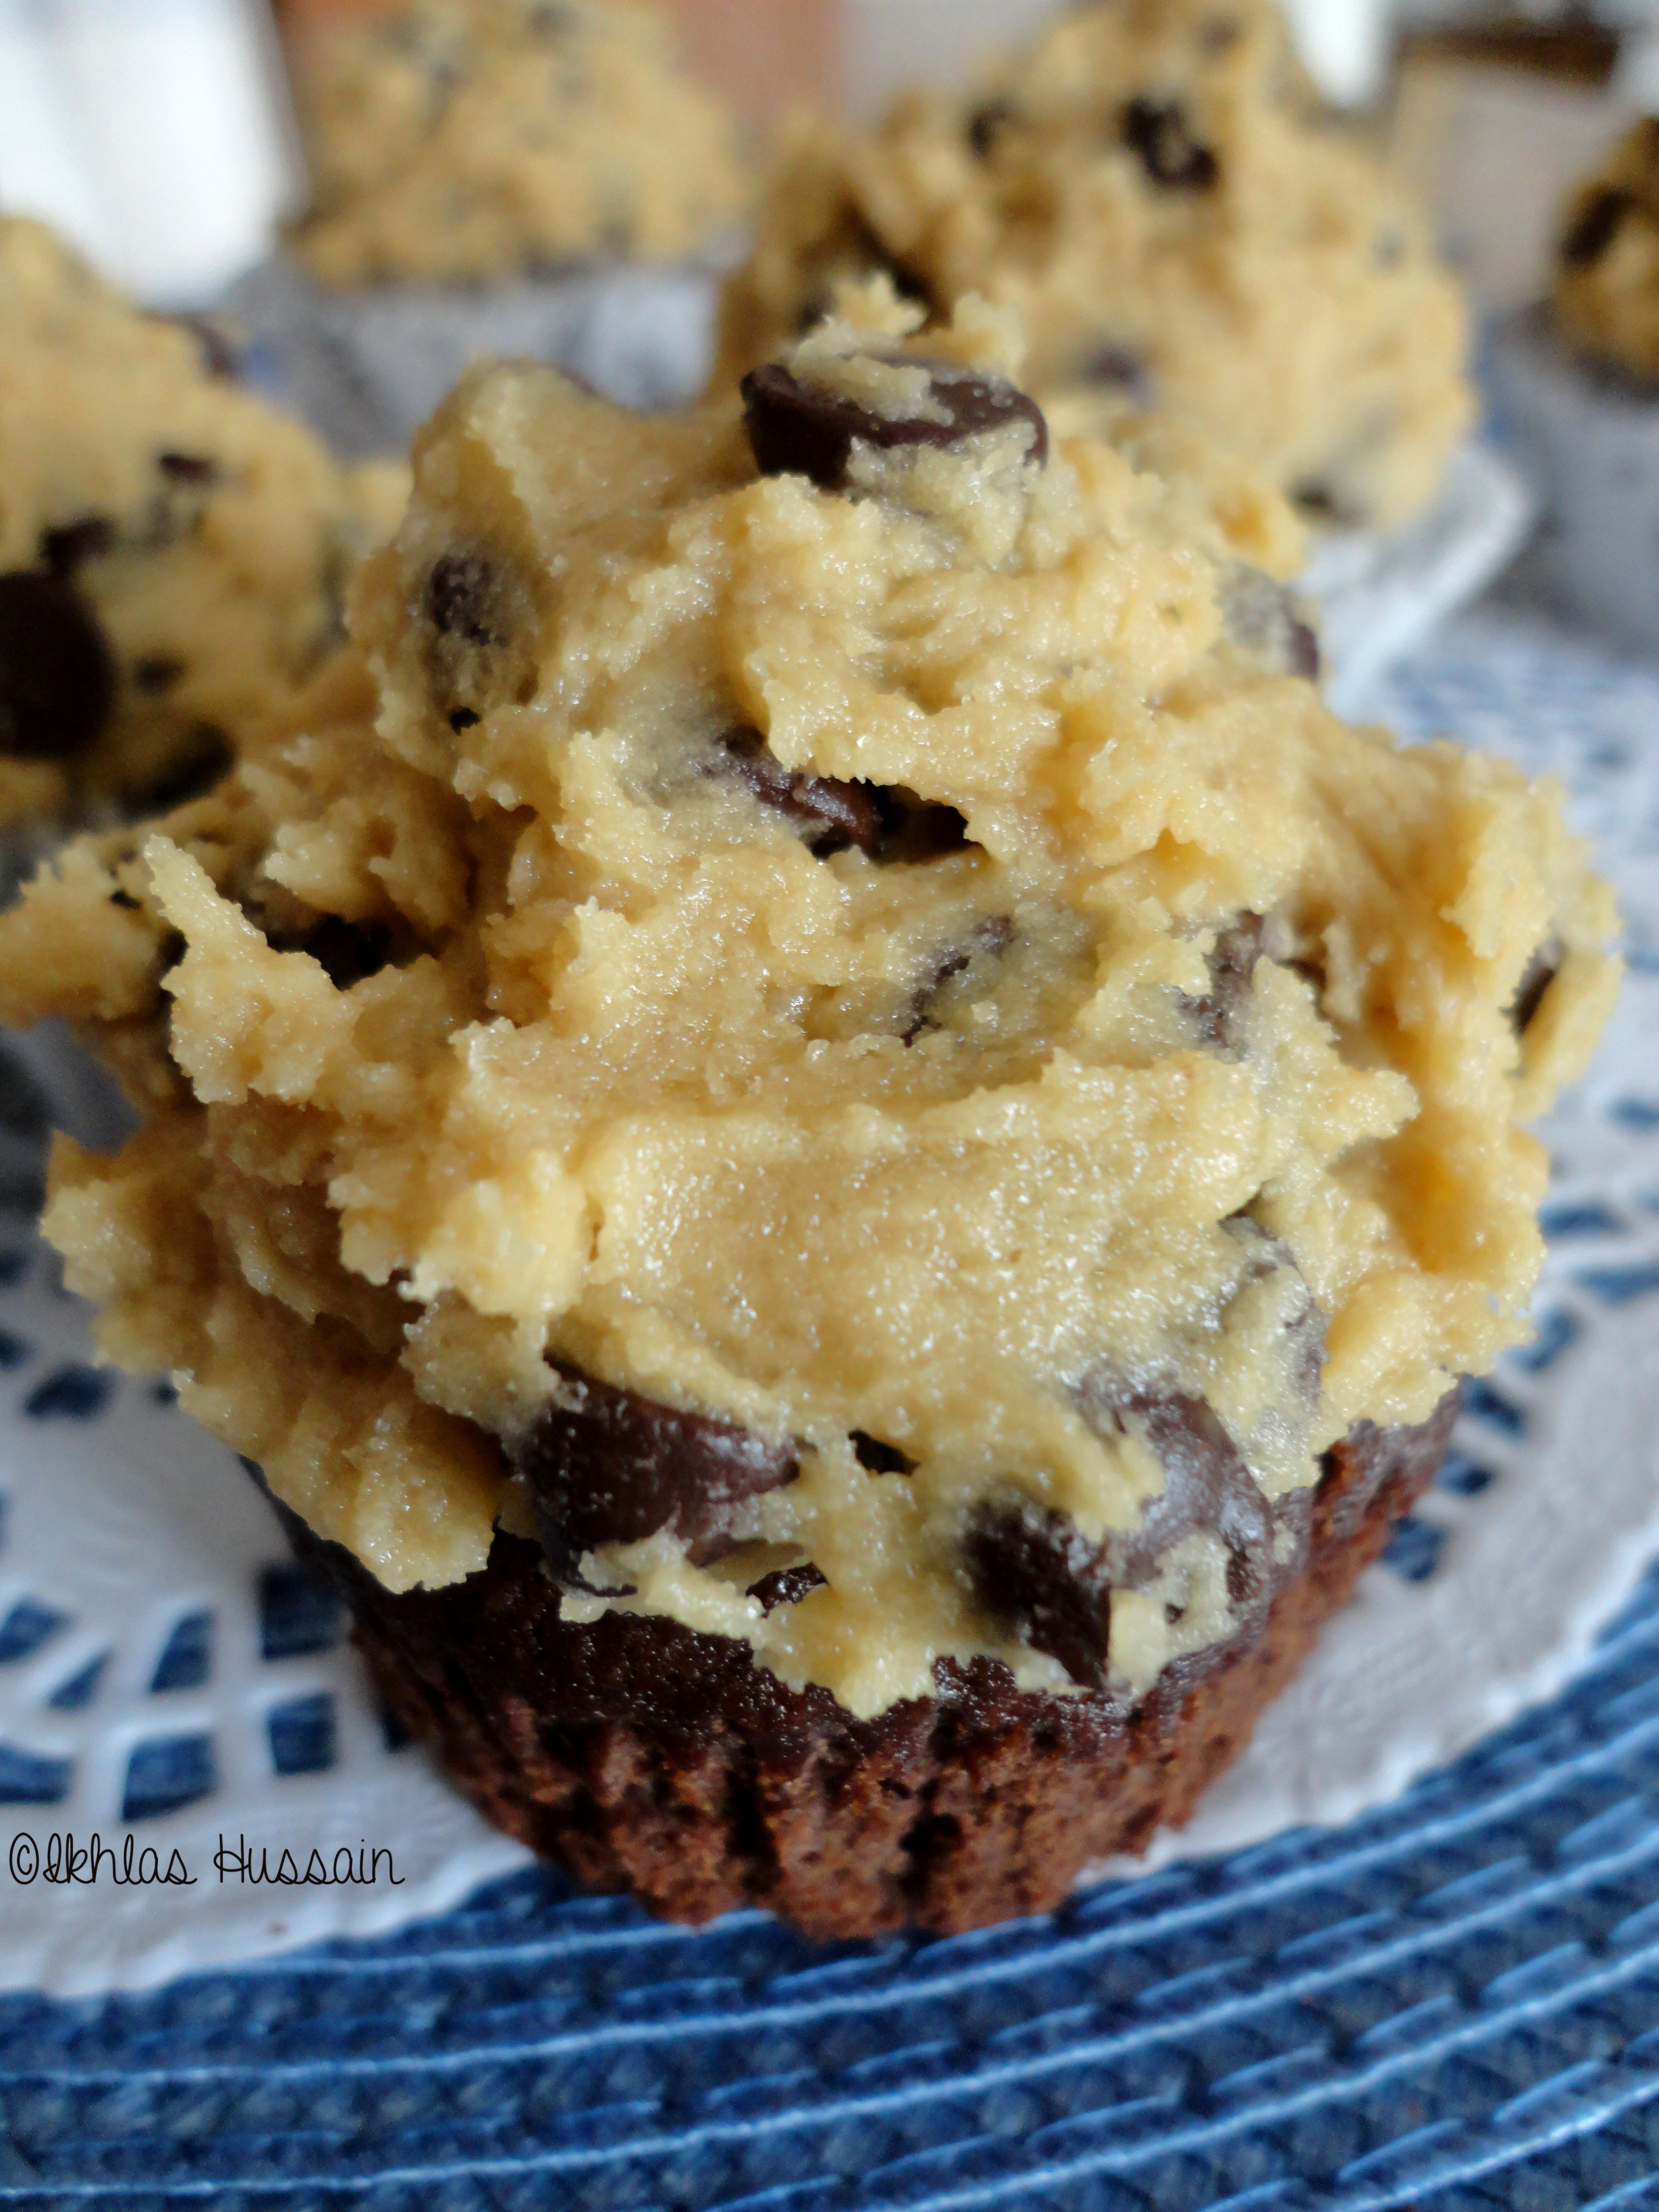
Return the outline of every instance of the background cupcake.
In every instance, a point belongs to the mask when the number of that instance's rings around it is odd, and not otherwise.
[[[1659,653],[1659,121],[1643,119],[1630,126],[1561,213],[1548,301],[1508,319],[1493,350],[1500,398],[1546,500],[1545,520],[1529,562],[1530,574],[1547,600],[1642,653]]]
[[[355,451],[402,445],[476,354],[534,353],[636,404],[689,398],[707,367],[714,282],[708,258],[744,211],[745,187],[731,118],[681,70],[667,24],[653,9],[616,0],[414,0],[392,15],[325,26],[296,45],[295,94],[313,194],[309,212],[289,232],[287,259],[246,289],[244,307],[275,342],[292,388],[337,444]]]
[[[14,863],[66,823],[114,817],[168,804],[223,772],[240,740],[291,696],[338,636],[346,582],[358,558],[395,526],[408,485],[401,466],[341,471],[313,434],[237,383],[230,352],[213,331],[142,313],[94,275],[40,225],[0,220],[0,823],[12,830]]]
[[[1187,417],[1267,473],[1317,524],[1387,526],[1430,500],[1472,416],[1462,297],[1431,252],[1420,217],[1349,135],[1322,120],[1269,0],[1247,0],[1223,14],[1196,0],[1137,0],[1069,13],[1032,49],[964,99],[919,90],[869,134],[813,126],[796,137],[767,190],[755,254],[728,287],[723,312],[722,374],[750,366],[823,311],[837,277],[880,269],[936,319],[970,290],[1019,310],[1030,338],[1028,378],[1037,391],[1093,395],[1103,406],[1154,408]]]

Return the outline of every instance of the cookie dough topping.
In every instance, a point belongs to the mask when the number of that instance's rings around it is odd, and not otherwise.
[[[1419,1424],[1525,1331],[1546,1160],[1522,1126],[1585,1060],[1613,986],[1611,907],[1547,792],[1498,762],[1345,727],[1237,613],[1242,561],[1192,485],[1166,484],[1103,442],[1057,434],[1020,383],[1006,325],[977,304],[923,337],[888,294],[780,355],[735,404],[673,419],[627,416],[528,364],[477,371],[418,441],[410,514],[362,579],[348,654],[231,781],[145,842],[78,847],[0,933],[3,1010],[69,1009],[93,1024],[152,1109],[147,1129],[113,1162],[62,1150],[48,1223],[118,1358],[178,1370],[186,1404],[263,1468],[276,1493],[395,1589],[448,1583],[483,1566],[495,1524],[541,1543],[569,1620],[637,1613],[743,1641],[786,1683],[823,1685],[860,1716],[929,1692],[939,1662],[1003,1658],[1025,1686],[1128,1700],[1245,1636],[1304,1558],[1322,1460],[1360,1424]]]
[[[313,185],[313,207],[290,241],[317,277],[337,287],[390,282],[465,283],[514,275],[574,260],[667,261],[701,252],[742,213],[746,193],[731,121],[679,69],[666,23],[656,9],[620,0],[409,0],[392,13],[319,33],[301,59],[296,90]]]
[[[234,745],[265,715],[283,705],[339,638],[345,582],[357,557],[392,526],[407,491],[404,471],[380,467],[343,476],[307,430],[277,416],[228,375],[222,343],[202,327],[139,313],[33,222],[0,219],[0,313],[7,338],[0,368],[0,821],[54,819],[165,803],[222,774]]]
[[[1184,417],[1262,470],[1320,525],[1388,525],[1427,501],[1471,414],[1463,312],[1455,284],[1433,259],[1422,220],[1352,137],[1318,113],[1294,66],[1273,0],[1102,0],[1067,12],[1037,46],[964,101],[931,91],[909,94],[873,132],[803,127],[764,193],[754,256],[727,289],[719,388],[781,350],[830,307],[843,279],[878,274],[938,324],[970,292],[1018,309],[1031,337],[1027,388],[1097,415],[1152,408]]]
[[[1558,329],[1585,359],[1644,386],[1659,388],[1659,121],[1646,118],[1632,127],[1612,150],[1601,173],[1581,187],[1566,211],[1558,249],[1553,305]]]

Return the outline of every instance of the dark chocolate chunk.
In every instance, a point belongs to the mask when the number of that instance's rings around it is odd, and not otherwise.
[[[988,962],[1000,957],[1012,943],[1015,933],[1012,921],[1007,916],[991,916],[981,921],[969,931],[963,942],[942,956],[914,995],[907,1024],[900,1034],[908,1047],[927,1030],[939,1026],[933,1015],[937,1001],[947,985],[969,972],[976,961]]]
[[[1027,1501],[989,1508],[972,1524],[965,1545],[969,1569],[982,1604],[1016,1627],[1030,1647],[1056,1657],[1079,1686],[1106,1687],[1112,1592],[1145,1588],[1156,1579],[1160,1559],[1194,1533],[1218,1536],[1227,1548],[1229,1596],[1233,1615],[1227,1640],[1257,1626],[1284,1575],[1275,1555],[1273,1511],[1217,1416],[1203,1401],[1177,1392],[1138,1389],[1104,1372],[1085,1379],[1078,1394],[1082,1410],[1100,1434],[1121,1433],[1137,1419],[1164,1474],[1164,1489],[1145,1509],[1139,1529],[1091,1546],[1067,1516]]]
[[[1055,1658],[1080,1687],[1105,1689],[1109,1639],[1111,1588],[1103,1551],[1089,1544],[1069,1516],[1027,1503],[987,1510],[970,1525],[963,1544],[966,1564],[980,1601],[993,1614],[1015,1624],[1023,1639],[1033,1649]]]
[[[602,1547],[637,1542],[666,1529],[685,1542],[693,1562],[704,1565],[729,1550],[732,1510],[744,1501],[793,1482],[799,1470],[793,1446],[769,1442],[727,1421],[658,1404],[629,1390],[600,1382],[563,1362],[550,1360],[563,1382],[566,1404],[549,1401],[513,1457],[536,1503],[555,1579],[575,1584],[582,1555]]]
[[[500,642],[492,618],[492,605],[496,591],[496,574],[487,556],[475,550],[445,554],[436,562],[428,578],[423,601],[426,618],[441,636],[455,638],[471,645],[483,647]]]
[[[213,724],[203,723],[191,731],[188,743],[155,779],[127,794],[129,802],[140,812],[164,812],[202,796],[219,782],[234,763],[234,749],[227,733]]]
[[[141,911],[141,902],[131,893],[123,889],[118,888],[109,895],[109,904],[125,911]]]
[[[212,458],[174,451],[165,451],[157,455],[157,466],[171,483],[204,489],[216,482],[220,475],[219,465]]]
[[[986,102],[974,111],[968,122],[967,135],[969,146],[976,159],[986,161],[991,157],[1004,131],[1017,119],[1018,111],[1011,100],[1002,98]]]
[[[0,574],[0,754],[34,761],[67,760],[84,751],[97,738],[113,704],[118,680],[116,663],[98,619],[67,582],[33,569]]]
[[[1560,243],[1560,258],[1566,267],[1589,267],[1601,260],[1613,245],[1626,220],[1637,205],[1636,197],[1627,190],[1608,187],[1593,192],[1577,212]]]
[[[1219,179],[1219,165],[1214,152],[1194,138],[1186,111],[1179,100],[1138,98],[1131,101],[1122,113],[1123,139],[1139,156],[1150,179],[1163,189],[1205,193],[1214,189]]]
[[[827,1577],[812,1564],[805,1564],[773,1571],[749,1589],[746,1595],[759,1601],[764,1613],[769,1614],[781,1607],[798,1604],[814,1589],[826,1586]]]
[[[763,805],[775,811],[807,832],[805,841],[812,853],[821,858],[854,848],[873,857],[881,843],[882,820],[878,805],[866,786],[787,769],[769,749],[760,732],[738,727],[722,738],[723,767]]]
[[[185,673],[185,664],[182,659],[172,655],[151,655],[140,658],[132,665],[132,680],[136,690],[148,696],[161,696],[173,689]]]
[[[1543,1001],[1559,973],[1565,953],[1559,940],[1553,940],[1534,955],[1519,986],[1511,1016],[1517,1034],[1524,1035],[1540,1010]]]
[[[917,1462],[902,1450],[860,1431],[853,1432],[850,1439],[860,1464],[871,1473],[908,1476],[915,1472]]]
[[[1202,1042],[1221,1051],[1232,1054],[1243,1048],[1241,1014],[1257,963],[1266,954],[1266,922],[1260,915],[1244,915],[1232,927],[1220,933],[1209,960],[1212,989],[1203,1000],[1183,999]]]
[[[1131,1419],[1139,1421],[1164,1474],[1164,1490],[1146,1508],[1139,1531],[1109,1540],[1113,1582],[1123,1588],[1142,1587],[1155,1577],[1159,1559],[1192,1533],[1218,1535],[1233,1556],[1249,1563],[1249,1587],[1258,1595],[1272,1566],[1272,1523],[1267,1502],[1218,1416],[1205,1401],[1177,1391],[1137,1388],[1104,1370],[1085,1378],[1077,1395],[1085,1417],[1101,1434],[1124,1433]]]
[[[54,579],[70,581],[83,562],[106,555],[114,545],[116,532],[114,522],[106,515],[88,514],[42,531],[40,540],[40,558]]]
[[[948,449],[973,436],[1024,423],[1030,431],[1026,459],[1039,467],[1047,463],[1047,422],[1036,403],[1006,380],[982,371],[916,361],[930,371],[932,396],[945,419],[909,416],[893,420],[800,377],[781,363],[766,364],[745,375],[742,386],[748,432],[757,465],[763,475],[800,474],[829,492],[845,490],[854,445],[861,442],[887,452],[910,447]]]
[[[457,734],[463,734],[477,725],[481,719],[477,713],[469,708],[458,708],[448,716],[449,727]]]

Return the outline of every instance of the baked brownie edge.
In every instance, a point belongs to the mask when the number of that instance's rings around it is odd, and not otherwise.
[[[564,1623],[538,1545],[498,1534],[486,1570],[460,1585],[395,1595],[282,1506],[277,1509],[299,1557],[342,1590],[380,1693],[405,1727],[434,1747],[483,1814],[593,1891],[629,1891],[664,1917],[696,1923],[744,1903],[770,1908],[813,1937],[862,1937],[911,1926],[947,1934],[1053,1907],[1091,1861],[1144,1849],[1157,1827],[1184,1824],[1204,1790],[1230,1763],[1444,1457],[1458,1399],[1454,1392],[1426,1425],[1409,1430],[1360,1429],[1328,1455],[1309,1518],[1305,1555],[1252,1636],[1167,1672],[1152,1692],[1130,1707],[1106,1695],[1022,1692],[1000,1662],[943,1663],[937,1693],[860,1722],[821,1688],[789,1691],[739,1644],[659,1620],[611,1614],[588,1626]]]

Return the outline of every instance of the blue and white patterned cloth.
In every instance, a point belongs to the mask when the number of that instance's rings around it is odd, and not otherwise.
[[[1318,2208],[1538,2212],[1659,2203],[1659,1578],[1655,1575],[1568,1692],[1382,1810],[1337,1832],[1291,1834],[1231,1858],[1094,1889],[1053,1917],[945,1942],[811,1947],[761,1915],[739,1914],[701,1934],[656,1926],[626,1902],[580,1899],[549,1874],[514,1875],[445,1917],[378,1941],[341,1943],[131,1996],[74,2003],[0,1996],[0,2204],[385,2212],[1313,2212]],[[1598,759],[1659,744],[1659,678],[1489,613],[1455,627],[1392,685],[1389,717],[1411,735],[1445,726],[1533,763],[1566,754],[1581,812],[1596,819]],[[1407,1533],[1394,1553],[1397,1573],[1433,1572]],[[1642,925],[1632,949],[1644,967],[1659,958]],[[304,1634],[327,1637],[327,1615],[301,1613]]]

